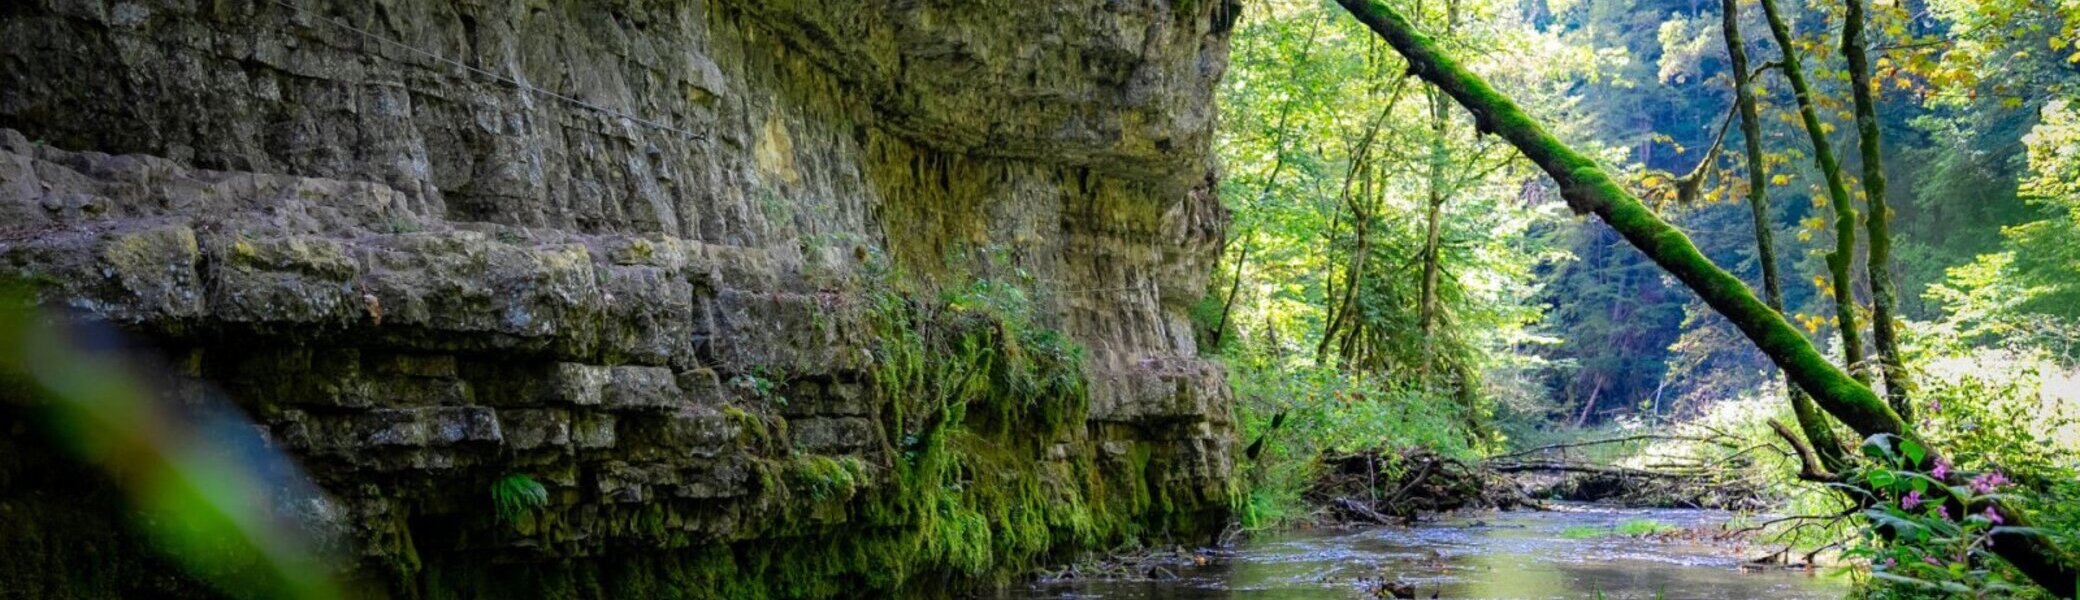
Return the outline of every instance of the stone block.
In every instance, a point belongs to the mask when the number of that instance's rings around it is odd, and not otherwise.
[[[360,267],[339,241],[313,236],[250,237],[236,235],[219,237],[209,244],[211,282],[208,303],[213,316],[229,322],[264,323],[378,322],[381,316],[381,307],[355,293],[353,284]]]
[[[791,420],[789,429],[794,448],[822,454],[846,454],[870,449],[880,444],[880,427],[874,421],[862,418],[840,417],[819,417]]]
[[[546,403],[566,403],[584,406],[592,406],[602,404],[605,389],[613,376],[609,367],[570,363],[556,363],[550,370],[547,384],[542,389],[542,401]]]
[[[610,370],[609,378],[603,392],[602,405],[612,409],[668,408],[685,404],[683,396],[677,384],[677,376],[667,367],[617,366]]]
[[[399,409],[376,409],[350,416],[333,431],[329,439],[313,439],[319,447],[339,449],[394,446],[411,447],[447,446],[467,442],[502,442],[503,436],[495,411],[486,407],[455,406]]]
[[[573,416],[571,427],[571,440],[574,446],[581,449],[597,449],[613,447],[617,444],[616,423],[616,416],[602,412],[582,411]]]
[[[615,431],[617,446],[626,458],[649,460],[682,460],[692,457],[713,457],[734,451],[740,430],[740,426],[717,409],[687,407],[655,414],[617,418]]]
[[[507,446],[517,450],[528,450],[545,447],[563,447],[572,443],[572,419],[568,411],[560,409],[510,409],[498,412],[498,420]]]

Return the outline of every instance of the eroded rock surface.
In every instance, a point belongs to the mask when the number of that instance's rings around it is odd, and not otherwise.
[[[783,564],[781,558],[856,556],[862,532],[914,527],[915,516],[876,508],[909,445],[873,375],[879,340],[867,299],[900,277],[929,291],[1008,281],[1030,299],[1034,327],[1059,330],[1080,347],[1088,400],[1063,429],[976,437],[963,450],[1016,466],[1008,483],[1091,508],[1089,523],[997,547],[1026,555],[1138,537],[1206,535],[1223,520],[1233,459],[1229,393],[1218,368],[1197,357],[1184,306],[1200,297],[1226,221],[1211,188],[1212,89],[1223,68],[1235,5],[1219,0],[1114,0],[941,2],[308,0],[241,2],[22,0],[0,9],[0,269],[45,283],[45,301],[130,330],[246,413],[327,491],[324,520],[356,555],[350,570],[367,596],[660,595],[752,591],[775,596],[822,596],[1001,573],[924,558],[903,563],[915,572],[862,572],[884,563]],[[113,550],[52,545],[0,552],[0,577],[33,594],[100,596],[155,590],[151,563],[96,583],[44,564]],[[23,534],[59,500],[28,488],[48,479],[21,458],[0,466],[0,530]],[[520,472],[548,488],[551,505],[519,527],[492,518],[486,491],[495,479]],[[25,450],[18,430],[1,450]]]

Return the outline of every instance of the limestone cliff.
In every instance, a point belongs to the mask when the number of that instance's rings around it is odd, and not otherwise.
[[[1233,462],[1229,395],[1219,369],[1197,357],[1184,306],[1200,297],[1226,221],[1211,188],[1212,99],[1236,6],[1222,0],[489,0],[19,0],[0,7],[0,271],[42,282],[45,302],[129,329],[202,385],[179,390],[228,396],[327,491],[317,521],[354,555],[349,573],[368,597],[826,596],[995,579],[1069,549],[1151,537],[1208,535],[1224,521]],[[93,485],[50,474],[31,435],[0,430],[0,596],[208,595],[122,544],[51,533],[54,519],[96,522]],[[516,519],[493,512],[487,489],[509,475],[540,482],[550,502]]]

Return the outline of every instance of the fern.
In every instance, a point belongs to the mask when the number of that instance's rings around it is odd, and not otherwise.
[[[547,491],[543,485],[531,477],[523,474],[510,474],[496,481],[490,490],[497,518],[500,522],[519,523],[522,518],[531,516],[536,511],[546,506],[548,500]]]

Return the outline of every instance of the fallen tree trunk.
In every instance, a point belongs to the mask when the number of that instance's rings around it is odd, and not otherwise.
[[[1330,506],[1339,511],[1351,519],[1367,521],[1377,524],[1393,524],[1397,522],[1378,512],[1364,503],[1348,498],[1337,498],[1331,501]]]
[[[1496,472],[1509,473],[1535,471],[1618,475],[1651,478],[1692,478],[1705,477],[1707,473],[1699,471],[1663,471],[1580,462],[1545,460],[1536,461],[1506,461],[1486,463],[1484,466]]]
[[[1685,441],[1717,443],[1723,446],[1732,445],[1718,436],[1700,436],[1641,434],[1613,438],[1576,442],[1558,443],[1490,457],[1490,461],[1515,458],[1551,451],[1612,444],[1622,444],[1640,441]]]
[[[1611,178],[1597,163],[1557,140],[1511,100],[1437,49],[1433,42],[1380,0],[1337,0],[1407,60],[1410,72],[1445,91],[1473,115],[1478,130],[1503,137],[1554,179],[1567,203],[1577,212],[1595,214],[1730,321],[1825,410],[1863,435],[1889,434],[1920,441],[1909,425],[1868,387],[1834,366],[1779,314],[1749,292],[1745,283],[1705,258],[1684,234],[1658,217]],[[2080,583],[2080,570],[2063,561],[2063,553],[2047,538],[2038,534],[2006,533],[1998,535],[1993,550],[2037,583],[2058,596],[2072,597]],[[2022,513],[1999,502],[2001,512],[2021,519]]]

